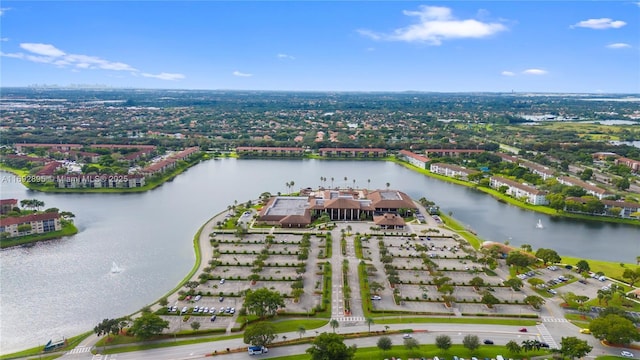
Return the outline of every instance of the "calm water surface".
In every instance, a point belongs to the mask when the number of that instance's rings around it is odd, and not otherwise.
[[[127,315],[158,299],[175,286],[193,266],[194,258],[192,240],[198,228],[213,215],[226,209],[229,204],[255,199],[264,191],[274,193],[287,191],[286,182],[295,181],[295,188],[320,185],[320,177],[328,177],[326,185],[343,186],[347,185],[360,187],[385,188],[387,183],[417,199],[423,196],[438,203],[444,212],[448,212],[477,232],[483,239],[553,248],[565,255],[632,263],[640,252],[640,230],[636,227],[554,219],[498,202],[492,198],[474,190],[428,178],[392,163],[379,162],[326,161],[310,160],[288,161],[222,159],[202,163],[155,190],[140,194],[52,194],[33,192],[16,183],[3,183],[0,188],[0,198],[36,198],[45,202],[47,207],[55,207],[73,212],[80,233],[71,238],[41,243],[32,247],[8,249],[0,252],[0,350],[3,354],[46,343],[50,338],[69,337],[91,329],[103,319]],[[113,261],[124,271],[116,274],[110,273]],[[535,229],[539,218],[544,225],[544,229]]]

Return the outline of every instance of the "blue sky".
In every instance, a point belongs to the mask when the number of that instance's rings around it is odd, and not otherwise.
[[[1,86],[25,86],[33,84],[102,84],[114,87],[152,88],[351,91],[423,91],[456,92],[479,91],[640,93],[640,1],[452,1],[430,2],[404,1],[262,1],[195,1],[191,2],[137,1],[2,1],[0,14]]]

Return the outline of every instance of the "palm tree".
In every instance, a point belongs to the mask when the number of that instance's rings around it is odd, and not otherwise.
[[[353,181],[353,186],[355,189],[356,179],[351,180]]]
[[[347,186],[347,181],[348,179],[345,175],[344,179],[345,183],[345,189]]]
[[[374,323],[374,319],[370,317],[368,317],[367,319],[366,317],[366,322],[368,326],[369,330],[370,333],[371,331],[371,325],[375,324]]]
[[[371,180],[369,179],[367,179],[367,184],[368,182],[367,188],[370,188],[370,184]]]
[[[331,177],[331,188],[333,188],[334,178],[335,177]]]
[[[389,189],[390,185],[390,183],[388,182],[386,183],[387,191]]]
[[[289,184],[290,184],[290,191],[291,193],[293,186],[294,188],[295,183],[292,179]]]
[[[302,337],[306,332],[306,330],[304,326],[300,326],[298,329],[298,332],[300,336],[300,340]]]
[[[332,319],[329,324],[332,328],[334,333],[335,333],[337,328],[339,327],[339,323],[336,319]]]

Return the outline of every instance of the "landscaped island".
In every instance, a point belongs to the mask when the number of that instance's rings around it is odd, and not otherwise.
[[[0,199],[0,248],[29,244],[40,241],[56,239],[76,234],[77,230],[72,221],[74,214],[54,208],[50,208],[43,211],[39,210],[45,206],[44,202],[34,199],[23,199],[19,203],[17,199]],[[18,202],[22,208],[18,207]]]

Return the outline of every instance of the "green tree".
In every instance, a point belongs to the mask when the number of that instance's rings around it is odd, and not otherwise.
[[[568,357],[572,359],[577,358],[582,358],[588,354],[592,350],[592,346],[588,345],[587,341],[579,339],[575,337],[562,337],[559,352],[564,356]]]
[[[535,260],[530,256],[519,251],[513,251],[508,254],[506,261],[506,265],[514,265],[518,267],[527,267],[533,264]]]
[[[307,353],[311,355],[311,360],[349,360],[353,359],[356,351],[356,346],[348,347],[344,344],[343,337],[334,333],[323,333],[315,338],[311,347],[306,350]]]
[[[593,175],[593,170],[589,168],[588,168],[581,172],[579,176],[581,180],[585,181],[591,179]]]
[[[469,334],[463,338],[463,346],[468,349],[472,351],[473,351],[479,348],[480,344],[480,343],[479,339],[477,335]]]
[[[625,269],[622,275],[623,279],[627,280],[630,286],[634,286],[635,283],[639,280],[640,280],[640,267],[636,267],[635,269],[631,269],[629,268]]]
[[[149,312],[145,312],[139,317],[134,319],[133,324],[129,330],[129,331],[139,338],[144,340],[160,334],[163,330],[169,328],[169,322],[164,320],[157,315]]]
[[[368,326],[368,332],[371,332],[371,325],[375,324],[374,323],[374,319],[370,317],[367,317],[366,320],[366,322]]]
[[[377,347],[383,351],[387,351],[391,349],[392,345],[392,341],[390,337],[386,336],[381,336],[377,342]]]
[[[550,263],[559,263],[561,260],[561,258],[555,250],[549,249],[541,248],[536,251],[536,257],[542,260],[545,264]]]
[[[608,343],[620,345],[627,345],[634,341],[640,341],[640,333],[632,322],[628,319],[615,314],[609,314],[605,316],[597,318],[591,321],[589,327],[594,337],[598,339],[607,341]]]
[[[199,323],[201,322],[195,321],[190,324],[190,325],[193,330],[196,331],[200,328],[201,324]]]
[[[493,306],[500,303],[500,300],[490,293],[489,292],[485,292],[481,299],[481,302],[490,308],[493,308]]]
[[[279,308],[284,308],[285,304],[281,294],[275,291],[272,291],[266,288],[261,288],[254,291],[250,290],[246,292],[245,300],[243,305],[248,313],[256,315],[262,319],[268,316],[274,316]]]
[[[119,319],[105,319],[100,323],[94,327],[93,332],[98,336],[113,334],[117,334],[120,330],[119,325]]]
[[[163,306],[167,306],[168,305],[168,301],[167,297],[164,297],[159,300],[159,305]]]
[[[539,309],[541,305],[545,304],[545,300],[541,297],[536,295],[530,295],[524,298],[524,302],[529,305],[536,309]]]
[[[523,284],[522,280],[514,277],[505,281],[504,280],[504,285],[511,287],[512,289],[516,291],[520,290]]]
[[[469,281],[469,284],[475,288],[477,290],[485,284],[483,279],[480,277],[478,277],[476,276]]]
[[[304,336],[306,332],[306,328],[304,326],[300,326],[299,328],[298,326],[298,333],[300,337],[301,340],[302,336]]]
[[[452,343],[451,338],[447,335],[438,335],[435,340],[435,345],[440,349],[445,351],[449,349],[451,347]]]
[[[254,346],[266,346],[272,343],[276,337],[276,333],[275,328],[272,324],[265,322],[259,322],[254,325],[247,328],[244,332],[244,337],[243,339],[244,343],[250,344]]]
[[[579,260],[576,264],[577,271],[581,273],[590,271],[590,267],[588,262],[585,260]]]
[[[510,340],[506,345],[507,350],[511,353],[513,354],[517,354],[521,352],[522,351],[521,347],[516,341],[512,340]]]
[[[329,323],[329,324],[333,330],[334,334],[335,333],[337,328],[339,327],[339,323],[336,319],[332,319]]]
[[[419,343],[416,339],[412,338],[407,338],[402,342],[404,342],[404,346],[409,350],[415,349],[419,348],[420,344]]]

